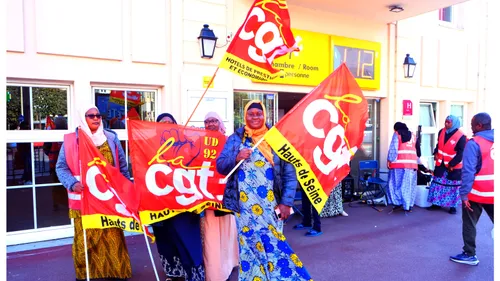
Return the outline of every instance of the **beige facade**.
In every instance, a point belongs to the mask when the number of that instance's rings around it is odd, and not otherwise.
[[[64,1],[7,0],[7,86],[30,89],[37,87],[59,88],[65,96],[69,129],[76,127],[76,111],[81,103],[93,102],[100,91],[123,90],[145,93],[152,102],[145,111],[151,120],[160,112],[171,112],[180,123],[185,123],[204,90],[204,80],[213,75],[227,47],[225,38],[231,39],[244,19],[252,2],[248,0],[152,0]],[[430,139],[429,147],[448,114],[461,108],[466,130],[470,134],[468,121],[475,112],[485,109],[487,93],[483,90],[486,84],[484,45],[486,41],[485,0],[472,0],[456,6],[457,14],[463,17],[459,26],[440,22],[437,11],[391,23],[375,18],[368,19],[361,14],[337,14],[331,9],[321,10],[306,1],[298,1],[301,5],[289,5],[292,28],[376,42],[381,45],[380,86],[378,90],[363,90],[365,96],[379,102],[380,118],[375,125],[379,125],[378,160],[384,165],[394,122],[404,120],[413,130],[420,122],[421,105],[436,108],[435,125],[425,129]],[[219,69],[213,85],[191,122],[199,127],[207,110],[217,109],[230,129],[234,121],[234,92],[308,93],[313,87],[292,85],[255,83]],[[37,210],[37,195],[46,186],[37,184],[36,180],[30,184],[8,185],[7,191],[29,191],[33,199],[32,218],[34,227],[19,227],[8,230],[7,245],[71,236],[73,230],[69,223],[56,224],[37,222],[43,214]],[[38,132],[7,130],[7,143],[61,141],[67,130]],[[214,59],[201,59],[198,37],[203,24],[209,24],[219,38]],[[402,64],[407,52],[418,62],[415,78],[403,78]],[[402,117],[402,100],[412,100],[414,108],[412,117]],[[117,130],[120,139],[127,140],[126,130]],[[8,212],[8,221],[21,220]]]

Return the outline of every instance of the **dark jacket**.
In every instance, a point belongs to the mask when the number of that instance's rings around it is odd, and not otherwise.
[[[273,169],[274,175],[274,185],[273,187],[274,195],[278,204],[283,204],[289,206],[293,205],[295,195],[298,182],[297,182],[295,169],[293,165],[280,159],[273,151],[274,157],[274,165]],[[221,175],[226,175],[237,165],[236,157],[240,150],[240,146],[244,135],[244,129],[243,127],[236,130],[228,139],[219,157],[217,158],[216,163],[217,170]],[[238,170],[236,170],[229,179],[224,192],[223,203],[225,208],[235,212],[239,212],[239,203],[240,197],[237,178]]]
[[[455,146],[456,156],[449,162],[449,166],[454,167],[462,161],[463,155],[464,150],[466,142],[466,137],[464,134],[459,140]],[[462,169],[455,169],[451,172],[448,172],[447,179],[450,180],[461,180]],[[444,162],[439,166],[435,167],[434,172],[434,176],[438,177],[442,177],[447,169]],[[445,143],[449,140],[458,129],[454,130],[447,134],[445,129],[441,129],[438,134],[438,141],[440,136],[443,132],[445,135],[444,139]],[[436,155],[438,150],[438,143],[434,151],[434,155]]]

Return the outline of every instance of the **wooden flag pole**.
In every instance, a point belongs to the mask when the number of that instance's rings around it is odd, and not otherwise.
[[[185,129],[192,118],[196,110],[203,99],[208,90],[208,89],[212,84],[215,77],[219,69],[219,67],[217,67],[215,71],[204,92],[197,103],[191,114],[187,120],[185,125]]]
[[[89,265],[88,254],[87,241],[86,230],[87,229],[83,228],[83,222],[82,224],[83,234],[85,251],[85,255],[86,271],[86,280],[89,281],[90,281]]]
[[[237,164],[223,180],[223,183],[227,183],[227,182],[229,178],[239,167],[245,160],[240,160]],[[261,138],[251,149],[253,151],[264,141],[265,137],[265,136]]]
[[[146,231],[146,225],[142,225],[143,229],[143,232],[146,244],[150,258],[152,265],[156,278],[157,281],[160,281],[159,277],[154,261],[151,250],[150,246],[148,242]]]

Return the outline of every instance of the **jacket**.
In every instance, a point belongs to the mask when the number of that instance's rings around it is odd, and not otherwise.
[[[482,158],[480,148],[478,144],[477,144],[472,137],[467,143],[465,147],[463,157],[462,180],[462,185],[460,188],[460,196],[463,201],[468,200],[468,194],[471,192],[475,177],[476,174],[481,170],[482,164]],[[494,142],[494,130],[487,130],[479,132],[474,136],[479,136],[489,141]]]
[[[459,163],[462,162],[462,167],[463,169],[463,153],[465,146],[467,142],[467,138],[464,134],[456,144],[454,150],[456,153],[455,157],[449,162],[449,166],[454,167]],[[448,173],[446,178],[449,180],[461,180],[462,174],[462,169],[454,169],[454,170]],[[438,177],[442,177],[448,169],[446,167],[444,163],[441,163],[441,165],[435,165],[434,172],[434,176]],[[446,133],[446,129],[441,129],[438,134],[438,140],[444,133],[444,141],[447,142],[459,128],[449,133]],[[439,144],[436,144],[433,155],[438,155]]]
[[[273,189],[274,195],[278,204],[283,204],[287,206],[293,206],[294,199],[298,182],[297,183],[295,168],[293,165],[279,158],[273,150],[274,159],[273,157],[274,163],[273,171],[274,177],[274,184]],[[221,153],[216,161],[216,167],[218,172],[223,175],[228,175],[231,170],[237,165],[236,157],[240,150],[240,146],[244,135],[244,129],[243,127],[236,130],[228,139]],[[237,179],[238,170],[236,170],[228,180],[224,191],[223,202],[225,208],[232,211],[239,213],[240,208],[239,207],[240,195],[238,185],[238,177]]]
[[[117,136],[115,132],[105,129],[104,133],[107,138],[108,143],[111,151],[115,151],[118,147],[118,159],[116,159],[115,153],[112,153],[115,166],[120,168],[120,171],[125,177],[130,178],[130,175],[127,167],[127,163],[124,151]],[[66,161],[65,151],[63,142],[60,150],[58,159],[56,165],[56,173],[61,183],[65,188],[69,190],[79,181],[73,175]],[[78,140],[78,129],[76,129],[77,138]]]

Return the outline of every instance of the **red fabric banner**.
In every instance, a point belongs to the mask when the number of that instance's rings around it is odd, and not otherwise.
[[[287,4],[285,0],[274,0],[269,1],[255,0],[243,24],[238,30],[229,46],[219,66],[243,77],[260,81],[267,81],[276,77],[281,70],[272,68],[272,63],[274,59],[284,55],[293,51],[297,51],[296,42],[290,27],[290,20]]]
[[[135,184],[140,193],[140,202],[139,211],[141,220],[144,224],[149,224],[166,219],[184,211],[189,211],[198,213],[207,208],[216,209],[222,209],[222,197],[225,185],[220,183],[224,177],[216,172],[215,161],[224,147],[226,137],[220,133],[196,128],[191,128],[173,124],[149,122],[134,120],[128,120],[128,132]]]
[[[320,212],[326,202],[331,191],[350,171],[349,163],[363,141],[364,131],[368,117],[368,109],[366,100],[354,77],[344,63],[304,98],[291,110],[266,134],[265,138],[282,159],[292,163],[296,167],[297,177],[303,188],[316,209]]]
[[[139,194],[131,181],[121,174],[120,169],[110,164],[95,146],[89,137],[81,130],[78,131],[79,145],[79,153],[82,172],[82,183],[85,187],[82,193],[81,202],[81,207],[82,222],[84,229],[93,228],[99,228],[118,227],[127,231],[142,232],[142,227],[139,220],[137,211],[139,206]]]

